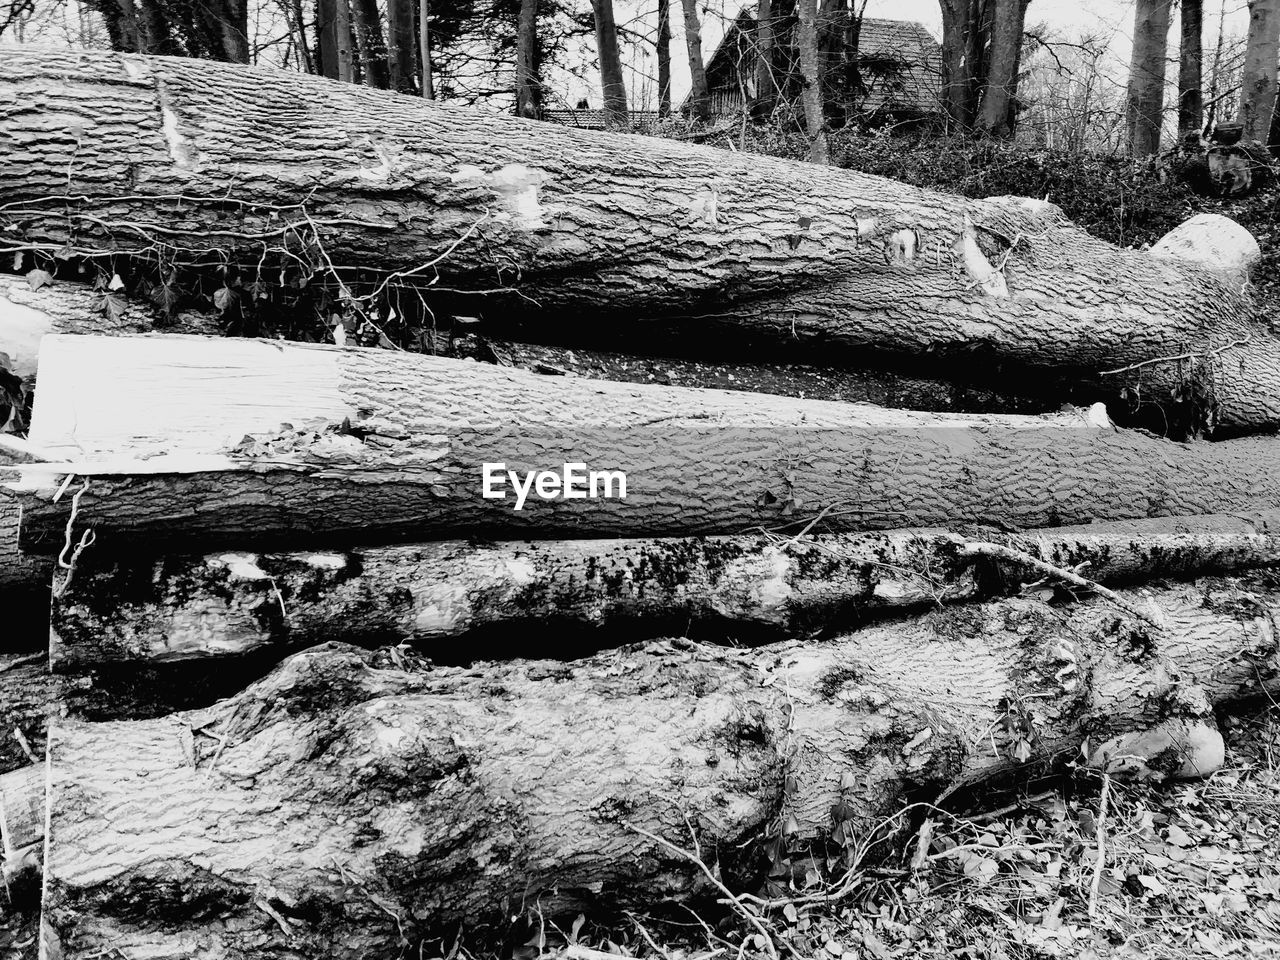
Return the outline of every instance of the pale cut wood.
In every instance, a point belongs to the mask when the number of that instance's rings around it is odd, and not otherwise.
[[[1060,401],[1082,384],[1104,402],[1141,386],[1145,410],[1162,408],[1192,428],[1250,430],[1280,424],[1280,345],[1255,318],[1256,306],[1236,279],[1194,263],[1118,248],[1085,234],[1049,202],[1018,198],[966,199],[861,174],[651,138],[613,135],[509,118],[281,72],[196,61],[101,53],[14,50],[0,62],[0,131],[13,146],[0,167],[0,219],[11,244],[52,252],[109,253],[218,265],[229,260],[252,274],[267,257],[263,275],[334,270],[345,283],[362,271],[399,272],[445,313],[505,315],[526,326],[582,332],[610,323],[677,322],[694,338],[755,337],[770,357],[792,348],[828,359],[869,358],[918,372],[923,368],[982,376],[989,387],[1027,386]]]
[[[1220,214],[1202,213],[1191,217],[1165,235],[1150,248],[1153,256],[1174,258],[1192,262],[1233,275],[1241,282],[1246,282],[1251,270],[1261,258],[1261,251],[1257,240],[1248,230],[1235,221]]]
[[[45,764],[34,764],[0,775],[0,849],[6,862],[15,862],[21,859],[23,851],[43,838],[45,826]]]
[[[1108,585],[1201,575],[1280,563],[1280,511],[1251,517],[1213,516],[1112,522],[1011,534],[989,529],[928,529],[790,538],[784,535],[620,540],[560,540],[486,543],[456,541],[333,552],[225,553],[189,556],[87,554],[69,590],[54,599],[50,654],[55,671],[129,660],[164,661],[226,656],[264,648],[281,652],[330,639],[369,645],[407,641],[439,663],[526,652],[531,630],[547,638],[541,652],[562,655],[589,645],[678,634],[696,638],[757,640],[819,635],[884,614],[991,596],[1043,576],[1018,564],[972,562],[959,556],[971,540],[988,540]]]
[[[53,462],[26,464],[14,487],[24,504],[23,543],[44,550],[62,549],[71,508],[105,548],[111,536],[185,543],[307,545],[391,539],[409,541],[479,533],[570,537],[732,533],[824,510],[833,529],[880,529],[957,520],[1041,526],[1099,518],[1214,512],[1243,506],[1236,494],[1267,464],[1227,471],[1238,457],[1268,449],[1225,445],[1185,447],[1114,430],[1101,405],[1043,416],[936,414],[722,391],[584,381],[392,351],[194,337],[106,338],[47,336],[41,350],[42,387],[36,401],[29,443]],[[610,497],[541,499],[533,495],[518,511],[509,485],[504,499],[484,498],[484,464],[505,464],[507,470],[562,472],[566,464],[625,474],[626,497],[616,481]],[[1260,507],[1268,506],[1266,484],[1249,490]]]
[[[1123,735],[1166,725],[1147,766],[1165,775],[1208,757],[1202,738],[1172,735],[1168,722],[1211,723],[1211,706],[1280,689],[1274,622],[1280,595],[1274,572],[1128,592],[1130,602],[1160,608],[1167,626],[1160,632],[1124,617],[1102,600],[1057,607],[1029,598],[945,608],[923,617],[861,630],[831,641],[733,650],[670,640],[571,662],[527,660],[448,670],[398,666],[391,656],[328,643],[293,656],[264,681],[212,708],[139,723],[62,724],[51,734],[51,784],[45,920],[67,960],[87,958],[109,945],[159,960],[189,956],[196,945],[229,957],[325,956],[338,960],[391,955],[407,939],[507,923],[526,908],[548,919],[575,912],[645,906],[711,892],[701,871],[640,831],[687,850],[695,830],[703,853],[732,887],[757,880],[763,849],[793,817],[789,846],[800,857],[864,840],[908,797],[931,799],[953,787],[1020,770],[1019,757],[1075,756],[1086,736],[1098,761],[1141,741]]]

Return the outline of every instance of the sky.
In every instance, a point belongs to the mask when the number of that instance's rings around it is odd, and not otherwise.
[[[1027,25],[1043,24],[1060,39],[1071,40],[1085,34],[1101,35],[1110,41],[1111,70],[1127,72],[1134,15],[1134,0],[1032,0],[1027,12]],[[866,10],[867,17],[918,21],[938,39],[942,31],[938,0],[869,0]],[[1219,16],[1225,13],[1224,34],[1244,36],[1249,18],[1245,0],[1204,0],[1205,50],[1211,50],[1218,33]],[[624,52],[633,107],[656,106],[655,82],[656,64],[651,53],[646,56],[636,49]],[[709,59],[724,30],[748,0],[698,0],[702,21],[704,59]],[[672,0],[672,73],[673,99],[677,104],[689,90],[689,75],[679,0]],[[564,72],[550,80],[570,104],[585,95],[592,106],[600,106],[598,79],[593,71],[585,71],[579,78]],[[637,29],[656,22],[656,0],[615,0],[616,18],[621,26],[634,22]],[[1170,55],[1176,56],[1178,26],[1176,9],[1170,31]],[[579,58],[585,61],[593,56],[593,41],[584,41],[587,45]]]

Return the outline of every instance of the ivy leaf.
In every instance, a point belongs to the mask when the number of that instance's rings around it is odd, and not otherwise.
[[[26,279],[30,289],[35,291],[53,283],[54,279],[50,273],[42,269],[37,268],[30,271],[26,274]]]

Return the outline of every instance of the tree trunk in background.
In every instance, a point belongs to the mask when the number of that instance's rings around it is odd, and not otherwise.
[[[1017,75],[1027,0],[992,0],[993,6],[990,47],[977,127],[984,135],[997,138],[1010,138],[1014,133],[1015,99],[1018,79]]]
[[[517,29],[516,92],[516,111],[518,116],[533,119],[541,118],[542,88],[537,59],[538,45],[538,0],[520,0]]]
[[[1227,264],[1185,256],[1158,243],[1151,251],[1123,250],[1090,236],[1044,200],[961,198],[851,171],[696,148],[662,139],[615,136],[428,104],[355,85],[330,85],[292,73],[174,59],[13,49],[0,58],[0,139],[39,140],[39,151],[0,154],[0,227],[11,246],[115,255],[155,242],[183,257],[200,257],[216,231],[219,250],[235,262],[257,265],[266,234],[309,263],[323,262],[311,238],[322,229],[324,251],[337,264],[391,272],[438,259],[441,285],[470,291],[467,301],[513,326],[553,331],[563,342],[598,334],[603,316],[637,335],[662,325],[700,343],[719,339],[773,359],[880,362],[915,377],[956,378],[1033,397],[1093,402],[1140,388],[1145,410],[1163,411],[1200,429],[1238,432],[1280,426],[1280,342],[1253,319],[1256,306],[1242,287],[1247,260]],[[41,137],[52,116],[88,116],[92,135],[77,142]],[[1218,248],[1227,240],[1258,249],[1246,230],[1224,217],[1207,217],[1202,231]],[[494,255],[511,265],[510,288],[494,290]],[[325,150],[300,155],[299,143],[325,143]],[[157,84],[176,126],[164,124]],[[78,172],[67,191],[68,163]],[[660,190],[649,171],[663,169]]]
[[[302,0],[289,0],[286,9],[291,21],[291,27],[293,31],[298,51],[299,65],[309,74],[320,74],[316,59],[316,52],[308,38]]]
[[[337,24],[337,4],[342,0],[316,0],[316,16],[315,27],[318,37],[318,49],[320,65],[319,75],[336,80],[339,76],[339,62]]]
[[[419,9],[419,30],[418,37],[419,43],[420,79],[423,99],[434,100],[436,96],[433,65],[431,55],[430,24],[430,0],[420,0]]]
[[[621,64],[613,5],[613,0],[592,0],[602,96],[607,125],[611,127],[625,127],[629,123],[626,88]]]
[[[1178,126],[1180,142],[1193,137],[1197,142],[1203,127],[1202,52],[1203,17],[1203,0],[1180,0],[1180,33]]]
[[[221,4],[209,8],[217,20],[217,33],[221,42],[221,54],[218,58],[228,62],[246,64],[250,62],[252,52],[249,39],[248,10],[248,0],[221,0]]]
[[[55,672],[91,668],[119,662],[161,662],[229,657],[259,650],[282,654],[328,640],[372,646],[408,642],[439,665],[528,655],[525,642],[532,625],[557,636],[557,655],[663,636],[758,642],[820,636],[889,615],[1013,593],[1043,574],[1034,567],[961,551],[973,539],[1001,545],[1059,567],[1086,567],[1090,580],[1110,586],[1226,573],[1280,562],[1280,511],[1245,517],[1213,515],[1057,527],[1016,534],[970,527],[961,535],[942,529],[915,528],[881,533],[813,536],[800,540],[757,532],[733,537],[485,542],[452,541],[322,552],[177,555],[85,553],[69,589],[53,599],[49,659]]]
[[[412,94],[417,93],[416,82],[417,74],[415,56],[417,38],[414,27],[414,8],[417,0],[387,0],[388,44],[391,87],[401,93]]]
[[[776,83],[773,70],[774,40],[773,6],[771,0],[758,0],[757,5],[756,47],[757,55],[755,74],[756,97],[750,109],[760,118],[772,111],[776,94]]]
[[[387,58],[388,53],[377,0],[351,0],[355,34],[359,50],[364,82],[373,88],[386,89],[390,88],[390,76]]]
[[[1127,96],[1127,129],[1131,156],[1138,160],[1159,152],[1163,117],[1164,93],[1171,0],[1136,0],[1134,37]]]
[[[1256,141],[1265,146],[1268,142],[1272,117],[1276,102],[1277,80],[1277,63],[1280,58],[1280,0],[1249,0],[1250,21],[1242,77],[1238,121],[1243,127],[1241,143]]]
[[[972,55],[980,31],[974,13],[977,0],[940,0],[942,23],[943,102],[950,125],[954,130],[963,131],[971,128],[975,118],[975,61]]]
[[[656,45],[658,80],[658,109],[661,119],[670,116],[672,103],[671,94],[671,70],[670,47],[672,38],[670,20],[670,0],[658,0],[658,31]]]
[[[689,67],[691,84],[689,98],[691,118],[704,123],[710,119],[710,98],[701,41],[701,27],[697,7],[697,0],[681,0],[683,9],[687,58]]]
[[[802,101],[804,110],[806,130],[810,143],[808,156],[811,163],[825,164],[830,161],[822,92],[822,73],[818,55],[817,25],[816,21],[818,0],[797,0],[797,42],[802,80]],[[695,0],[684,0],[688,4]]]
[[[50,731],[44,919],[55,955],[86,958],[110,951],[158,958],[190,957],[197,947],[218,956],[361,958],[390,956],[421,937],[506,924],[527,906],[548,918],[718,895],[698,866],[650,838],[687,850],[696,840],[709,869],[733,890],[758,880],[765,849],[791,819],[787,849],[821,858],[835,828],[853,843],[868,839],[903,803],[1081,753],[1091,766],[1147,763],[1157,775],[1192,776],[1221,766],[1222,741],[1210,713],[1215,705],[1272,694],[1278,684],[1274,622],[1280,602],[1273,572],[1123,594],[1128,604],[1161,611],[1168,629],[1155,629],[1101,600],[1056,606],[1029,597],[947,609],[814,644],[782,643],[745,651],[666,640],[576,661],[520,660],[468,668],[436,668],[332,643],[298,653],[257,684],[207,709],[134,723],[61,723]]]
[[[355,63],[353,45],[353,31],[351,17],[350,0],[334,0],[333,5],[335,17],[334,23],[337,63],[337,79],[341,82],[353,82],[355,78]]]

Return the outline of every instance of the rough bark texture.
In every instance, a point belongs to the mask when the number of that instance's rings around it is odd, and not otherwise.
[[[801,99],[803,106],[806,132],[810,141],[808,154],[810,162],[824,165],[829,162],[829,151],[823,99],[823,84],[822,69],[818,52],[817,5],[820,0],[796,0],[797,20],[796,41],[802,82]]]
[[[1131,62],[1128,86],[1127,115],[1130,153],[1137,159],[1156,154],[1160,147],[1171,0],[1136,0]]]
[[[979,129],[988,136],[1006,138],[1013,134],[1015,116],[1014,103],[1018,78],[1017,74],[1027,0],[993,0],[992,23],[987,68],[978,121]]]
[[[264,681],[212,709],[142,723],[62,724],[51,734],[51,825],[46,862],[45,922],[66,958],[86,958],[109,946],[161,958],[190,956],[196,944],[230,958],[384,956],[463,919],[472,928],[536,907],[549,917],[586,907],[643,905],[708,891],[695,867],[636,832],[636,827],[688,848],[690,827],[731,885],[751,883],[765,845],[794,816],[791,845],[864,837],[910,793],[925,796],[1018,767],[1015,752],[1049,758],[1164,723],[1164,747],[1145,760],[1165,772],[1199,760],[1187,738],[1211,705],[1276,687],[1275,578],[1261,574],[1165,589],[1132,600],[1159,604],[1168,627],[1161,632],[1121,619],[1103,602],[1056,608],[1029,598],[947,609],[893,627],[865,629],[826,644],[778,645],[742,652],[669,641],[570,663],[522,661],[471,669],[402,670],[374,654],[329,644],[295,655]]]
[[[414,24],[415,0],[387,0],[388,42],[390,80],[393,90],[410,95],[417,92],[415,85],[417,74],[415,59],[417,40]],[[370,119],[378,124],[382,118],[375,116]]]
[[[1179,6],[1180,28],[1178,127],[1180,138],[1192,137],[1198,142],[1203,126],[1202,50],[1203,24],[1203,0],[1181,0]]]
[[[628,122],[627,92],[622,70],[613,5],[613,0],[591,0],[594,18],[598,62],[603,106],[610,126],[625,127]]]
[[[819,350],[831,360],[852,354],[904,366],[977,371],[1008,386],[1020,381],[1061,401],[1066,383],[1101,400],[1139,387],[1144,409],[1175,413],[1189,394],[1232,430],[1280,424],[1280,346],[1252,320],[1252,305],[1236,284],[1205,269],[1115,248],[1082,233],[1047,203],[1007,198],[968,201],[876,178],[655,139],[609,136],[420,102],[354,86],[334,88],[301,76],[193,62],[99,54],[14,51],[0,64],[0,129],[13,145],[4,157],[16,173],[0,181],[10,242],[62,251],[72,222],[78,249],[148,250],[155,240],[189,254],[214,246],[250,265],[277,246],[322,265],[315,237],[335,263],[409,269],[440,257],[441,286],[495,291],[466,301],[544,327],[599,329],[603,309],[619,320],[682,322],[691,334],[757,335],[780,348]],[[1006,297],[982,282],[1000,264]],[[976,225],[976,246],[963,244],[965,216]],[[75,130],[45,122],[52,115],[77,117]],[[1106,371],[1167,357],[1180,357],[1105,376]]]
[[[23,378],[35,377],[40,339],[47,334],[123,335],[160,331],[173,333],[216,334],[220,332],[217,317],[187,310],[170,319],[144,301],[92,289],[84,284],[58,283],[33,289],[27,280],[0,276],[0,351],[8,355],[12,372]]]
[[[710,120],[710,97],[702,50],[701,29],[696,0],[681,0],[682,4],[686,50],[691,84],[689,96],[690,114],[692,119],[704,122]]]
[[[546,375],[575,375],[590,379],[746,391],[813,399],[871,403],[881,406],[936,412],[1043,413],[1056,407],[1040,398],[995,391],[957,377],[950,380],[915,377],[888,370],[848,368],[750,360],[732,362],[702,350],[703,360],[653,353],[638,355],[618,351],[517,342],[473,334],[461,334],[434,344],[439,355],[514,366]],[[47,333],[114,335],[161,332],[215,335],[221,332],[217,316],[188,310],[170,319],[137,299],[112,295],[113,311],[102,310],[104,297],[84,285],[62,284],[33,291],[25,281],[0,281],[0,347],[23,377],[35,376],[39,339]],[[649,344],[650,350],[679,350],[680,341],[659,339]],[[1185,243],[1179,253],[1190,257],[1197,252]]]
[[[51,661],[57,671],[125,660],[163,661],[225,656],[265,648],[282,651],[333,639],[367,645],[413,643],[437,664],[528,654],[531,635],[556,635],[554,657],[610,641],[680,635],[696,639],[773,640],[825,634],[883,614],[990,596],[1043,576],[1030,567],[959,555],[960,544],[992,541],[1065,569],[1079,568],[1092,580],[1108,584],[1197,576],[1280,563],[1280,513],[1248,519],[1224,516],[1120,522],[1011,534],[985,529],[953,531],[922,529],[879,534],[823,535],[796,541],[783,536],[478,543],[456,541],[335,553],[86,556],[69,590],[53,601]],[[438,642],[468,634],[465,645]]]
[[[541,118],[542,86],[537,59],[538,47],[538,0],[521,0],[518,13],[516,67],[516,111],[518,116],[531,119]]]
[[[609,351],[512,342],[468,334],[451,339],[440,355],[516,367],[549,376],[567,375],[607,381],[743,391],[809,399],[870,403],[880,406],[920,411],[982,413],[1045,413],[1053,409],[1042,400],[1009,393],[999,393],[968,384],[904,376],[891,371],[781,363],[702,361],[656,355],[642,356]]]
[[[1238,116],[1238,121],[1243,128],[1241,140],[1246,144],[1256,141],[1265,146],[1268,142],[1277,89],[1277,62],[1280,58],[1280,0],[1251,0],[1248,4],[1250,20],[1241,83]]]
[[[0,653],[27,649],[43,638],[48,621],[48,605],[54,565],[50,557],[27,554],[19,550],[20,508],[16,500],[0,490],[0,622],[5,628],[0,637]],[[5,447],[0,447],[0,482],[13,478],[9,468],[20,459]]]
[[[380,89],[389,89],[390,82],[387,47],[377,0],[352,0],[351,7],[355,26],[354,30],[359,49],[364,82],[368,85]]]
[[[68,513],[76,506],[76,526],[95,528],[99,545],[135,535],[191,545],[205,542],[303,545],[366,538],[432,539],[457,533],[550,537],[735,533],[819,514],[836,531],[966,522],[1038,527],[1099,520],[1257,510],[1280,506],[1280,443],[1269,437],[1182,444],[1110,427],[1098,409],[1037,417],[922,413],[722,391],[592,382],[391,351],[193,337],[105,338],[46,336],[28,450],[50,462],[22,465],[23,542],[46,550],[63,548]],[[595,497],[563,498],[547,487],[516,510],[509,480],[483,493],[483,464],[501,464],[522,474],[578,464],[579,488],[587,471],[622,471],[627,485],[598,483]],[[58,497],[66,474],[79,478]]]

